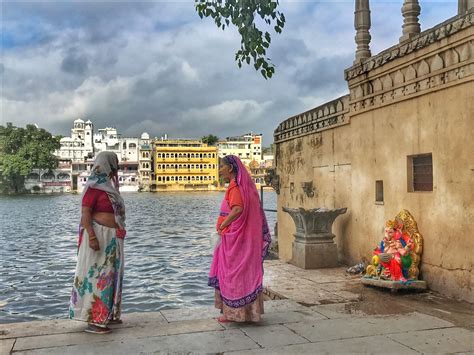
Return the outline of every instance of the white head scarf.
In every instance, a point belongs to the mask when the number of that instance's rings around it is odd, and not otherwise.
[[[125,208],[124,201],[119,192],[119,184],[117,176],[115,174],[118,170],[118,158],[116,154],[112,152],[104,151],[98,154],[94,162],[91,173],[84,187],[83,193],[83,197],[89,188],[92,188],[104,191],[108,194],[110,200],[113,208],[116,222],[120,229],[125,229]],[[114,171],[114,175],[110,173]]]

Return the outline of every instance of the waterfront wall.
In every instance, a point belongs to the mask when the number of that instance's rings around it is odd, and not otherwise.
[[[472,263],[472,252],[474,248],[473,199],[474,144],[471,136],[474,129],[474,106],[473,22],[474,12],[459,16],[349,68],[345,73],[349,88],[349,95],[288,119],[281,123],[275,132],[277,174],[279,179],[278,214],[278,229],[280,258],[285,261],[291,261],[294,224],[289,215],[282,211],[282,207],[327,208],[348,207],[348,213],[337,218],[334,224],[339,261],[353,265],[363,257],[370,257],[372,250],[382,238],[385,220],[393,218],[403,207],[412,213],[424,238],[424,247],[421,265],[422,278],[427,281],[430,288],[448,296],[474,302]],[[433,182],[432,191],[411,191],[411,157],[431,153]],[[383,181],[383,201],[376,201],[376,181]],[[303,188],[309,181],[313,184],[314,197]]]

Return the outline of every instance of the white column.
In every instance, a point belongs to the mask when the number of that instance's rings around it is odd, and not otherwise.
[[[371,53],[369,45],[371,38],[369,30],[371,25],[369,2],[369,0],[355,0],[354,24],[356,31],[355,41],[357,45],[355,56],[354,64],[359,63],[366,59],[371,57]]]
[[[400,42],[403,42],[415,36],[421,32],[421,30],[418,18],[421,8],[420,8],[418,0],[405,0],[401,10],[404,19],[404,23],[402,27],[402,35],[400,38]]]

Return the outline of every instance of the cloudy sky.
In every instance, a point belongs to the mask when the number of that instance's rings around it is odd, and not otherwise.
[[[264,134],[264,144],[269,145],[273,139],[273,131],[282,120],[347,93],[342,71],[353,63],[355,50],[353,22],[354,0],[326,1],[299,1],[281,0],[280,7],[288,20],[280,36],[272,32],[272,44],[268,54],[277,68],[273,79],[266,80],[250,66],[239,69],[234,61],[235,52],[239,47],[240,40],[235,29],[218,30],[209,19],[201,20],[195,11],[193,0],[128,2],[124,1],[1,1],[0,17],[2,34],[0,71],[1,85],[1,123],[10,122],[17,126],[35,123],[55,134],[69,135],[73,120],[79,117],[93,122],[96,129],[113,125],[123,136],[138,136],[146,130],[151,136],[196,137],[212,134],[222,137],[241,134],[251,131]],[[372,23],[371,33],[372,37],[371,47],[373,55],[396,43],[401,34],[402,17],[400,10],[403,1],[371,1]],[[455,15],[457,11],[457,0],[421,0],[421,23],[423,31]]]

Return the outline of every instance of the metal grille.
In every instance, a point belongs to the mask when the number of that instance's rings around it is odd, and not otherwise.
[[[431,154],[425,155],[415,156],[412,158],[413,170],[413,191],[433,191],[433,177],[432,156]]]

